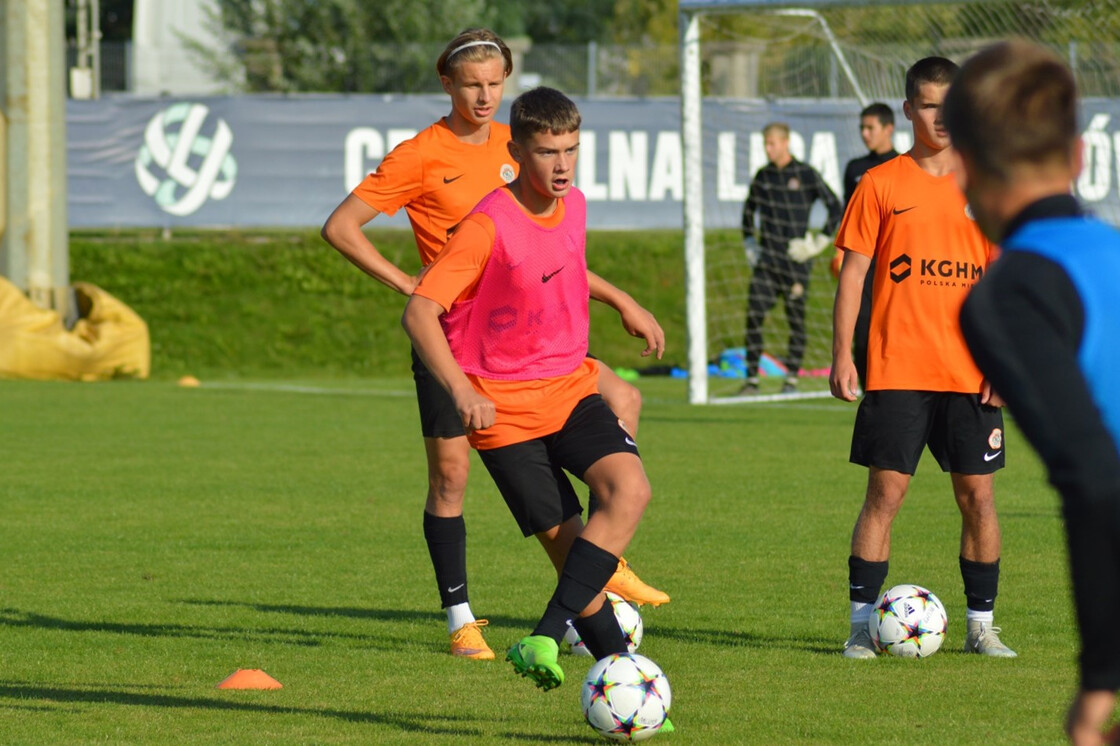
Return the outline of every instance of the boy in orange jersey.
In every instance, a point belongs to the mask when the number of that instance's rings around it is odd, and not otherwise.
[[[831,392],[837,398],[855,402],[858,380],[852,353],[853,332],[868,264],[875,258],[867,359],[867,391],[856,415],[850,461],[869,467],[868,488],[853,531],[849,567],[851,629],[843,654],[850,658],[874,658],[876,653],[868,632],[868,621],[888,571],[891,526],[926,445],[944,471],[949,472],[962,523],[959,563],[967,602],[966,652],[1013,658],[1016,653],[1001,642],[992,618],[998,587],[1001,540],[993,493],[993,473],[1004,465],[1003,422],[998,400],[974,363],[961,332],[958,317],[965,296],[986,270],[995,250],[978,229],[957,186],[953,168],[956,162],[942,118],[942,104],[957,66],[946,58],[932,57],[919,61],[907,71],[904,113],[913,124],[914,146],[910,151],[866,172],[856,189],[837,234],[836,245],[845,251],[835,303]]]
[[[595,658],[626,651],[626,644],[603,590],[650,500],[650,486],[634,442],[600,397],[594,362],[586,358],[588,319],[585,247],[585,199],[572,184],[579,145],[580,116],[574,103],[555,89],[538,88],[521,95],[511,107],[511,153],[521,166],[519,178],[483,199],[428,270],[407,305],[402,322],[421,358],[450,394],[474,445],[525,536],[536,535],[559,573],[557,587],[533,633],[511,647],[508,656],[516,671],[548,690],[562,683],[565,676],[557,661],[558,646],[570,618]],[[564,469],[586,482],[599,497],[602,505],[583,526],[579,502]],[[645,354],[663,352],[659,341],[648,336]]]
[[[497,35],[483,28],[464,31],[448,44],[436,65],[444,90],[451,96],[452,112],[411,139],[398,145],[333,212],[321,230],[325,240],[368,275],[407,297],[415,288],[419,278],[403,271],[380,254],[363,232],[362,227],[382,212],[391,215],[403,206],[407,210],[423,265],[428,266],[441,250],[456,226],[485,194],[517,176],[517,164],[508,154],[509,127],[494,121],[512,65],[511,51]],[[413,368],[428,467],[428,486],[423,526],[441,600],[446,611],[453,655],[475,659],[490,659],[494,657],[480,630],[487,622],[475,619],[469,603],[466,564],[466,532],[462,508],[469,467],[469,444],[451,401],[414,353]],[[626,330],[638,336],[663,334],[655,319],[624,293],[594,275],[589,275],[593,297],[619,310]],[[639,391],[616,376],[607,365],[597,366],[605,399],[632,432],[636,433],[641,403]],[[645,585],[621,558],[610,589],[637,603],[661,604],[669,601],[667,594]]]

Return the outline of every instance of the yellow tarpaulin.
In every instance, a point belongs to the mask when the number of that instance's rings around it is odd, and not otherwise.
[[[87,283],[73,284],[79,311],[79,319],[71,330],[67,330],[60,315],[56,311],[41,309],[29,300],[20,289],[0,276],[0,377],[8,378],[94,381],[125,377],[147,378],[150,371],[150,342],[147,324],[129,307],[102,289]]]

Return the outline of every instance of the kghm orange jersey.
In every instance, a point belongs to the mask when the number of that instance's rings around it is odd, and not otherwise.
[[[908,153],[867,171],[857,186],[836,237],[836,246],[875,258],[867,367],[867,388],[978,393],[982,377],[968,350],[959,327],[959,311],[966,295],[985,272],[996,250],[979,231],[952,174],[938,178],[921,169]]]
[[[494,189],[513,180],[517,174],[517,165],[508,152],[509,126],[491,121],[488,142],[476,145],[460,141],[442,119],[395,147],[352,193],[371,207],[390,216],[403,207],[408,213],[423,265],[429,264],[441,250],[456,227],[481,198]]]

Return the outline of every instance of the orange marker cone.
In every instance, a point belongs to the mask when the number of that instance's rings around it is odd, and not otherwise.
[[[239,669],[217,685],[217,689],[251,689],[255,690],[278,689],[283,688],[281,683],[260,669]]]

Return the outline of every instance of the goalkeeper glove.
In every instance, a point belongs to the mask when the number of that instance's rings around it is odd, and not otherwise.
[[[758,264],[761,254],[761,246],[752,234],[743,238],[743,242],[745,254],[749,267],[753,270]]]
[[[803,237],[791,239],[787,251],[788,256],[796,262],[803,263],[808,261],[821,253],[832,244],[832,238],[824,234],[815,234],[807,232]]]

